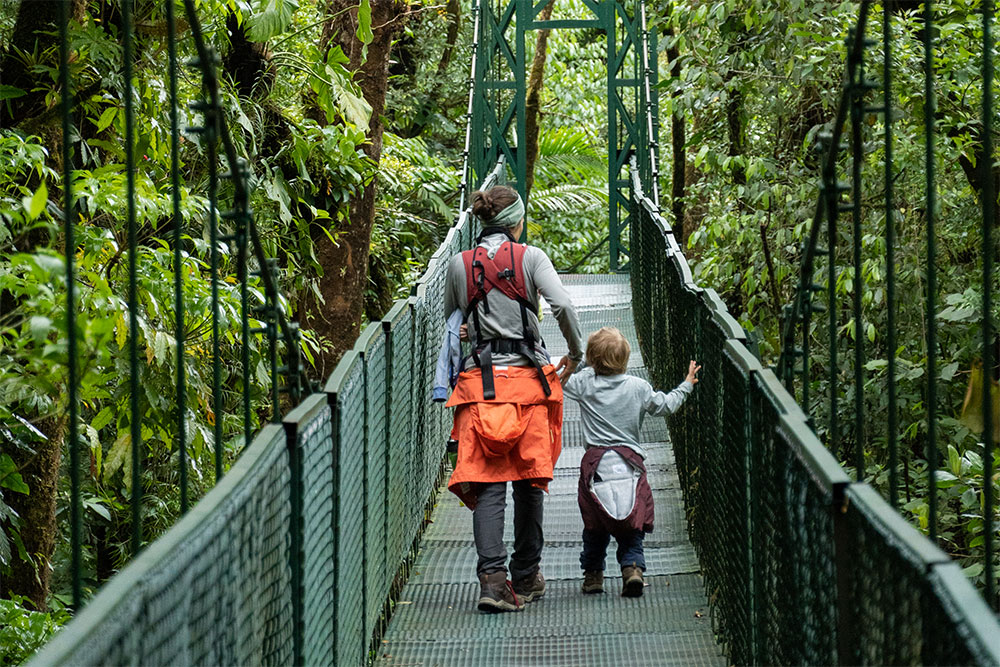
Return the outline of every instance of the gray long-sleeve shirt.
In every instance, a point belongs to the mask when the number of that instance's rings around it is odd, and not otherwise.
[[[537,340],[541,340],[538,318],[538,294],[542,295],[550,306],[568,345],[570,359],[579,362],[583,356],[582,337],[577,313],[550,260],[541,249],[528,245],[523,256],[522,265],[528,298],[534,308],[528,312],[528,324]],[[482,305],[477,306],[483,340],[497,338],[522,339],[522,324],[520,306],[517,301],[510,299],[499,290],[493,289],[488,294],[490,313],[486,315]],[[444,313],[450,313],[458,307],[465,313],[468,305],[467,285],[462,255],[455,255],[449,265],[446,278]],[[483,238],[480,245],[492,259],[507,237],[498,233]],[[493,365],[530,366],[529,361],[517,354],[494,354]],[[476,341],[475,319],[468,317],[469,340]],[[537,355],[540,364],[549,363],[547,355],[539,349]]]
[[[577,401],[580,405],[584,438],[587,450],[594,447],[627,446],[645,458],[645,452],[639,444],[639,434],[645,414],[660,416],[675,412],[693,390],[693,385],[685,381],[668,393],[657,391],[644,379],[624,374],[606,376],[597,374],[589,367],[574,374],[564,385],[564,395]]]

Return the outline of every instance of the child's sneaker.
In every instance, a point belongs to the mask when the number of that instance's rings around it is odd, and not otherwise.
[[[641,597],[643,593],[644,582],[642,569],[634,565],[622,566],[622,575],[623,579],[622,590],[622,596],[627,597]]]
[[[584,571],[584,580],[582,586],[582,592],[585,594],[592,594],[603,593],[603,571]]]
[[[501,570],[488,574],[480,574],[481,593],[478,603],[478,609],[485,613],[493,613],[509,611],[519,611],[523,610],[524,605],[514,592],[511,582],[506,579],[506,572]]]
[[[545,591],[545,579],[538,568],[532,574],[513,582],[513,590],[520,602],[525,604],[538,599],[544,595]]]

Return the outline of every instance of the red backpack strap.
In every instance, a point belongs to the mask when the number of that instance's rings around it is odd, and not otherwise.
[[[495,256],[495,260],[503,257],[504,265],[511,264],[512,275],[509,280],[503,280],[502,282],[513,288],[512,292],[504,291],[511,299],[519,298],[529,302],[523,266],[523,258],[527,248],[526,244],[508,242],[503,243]]]
[[[473,275],[474,270],[473,263],[476,254],[476,249],[464,251],[461,253],[465,270],[466,285],[467,291],[467,303],[471,304],[478,292],[478,288]],[[484,284],[484,290],[488,289]]]
[[[466,276],[467,302],[471,304],[481,289],[486,294],[495,287],[511,299],[528,301],[528,297],[523,268],[523,258],[527,245],[507,241],[502,244],[492,258],[478,248],[462,252]]]

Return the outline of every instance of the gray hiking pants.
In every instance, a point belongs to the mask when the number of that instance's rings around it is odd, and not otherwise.
[[[512,481],[514,505],[514,551],[510,563],[510,576],[512,580],[522,579],[534,573],[540,562],[544,540],[542,528],[543,512],[543,491],[527,481]],[[504,531],[507,482],[483,484],[473,514],[473,527],[478,556],[477,574],[485,574],[505,570],[507,553],[503,538]]]

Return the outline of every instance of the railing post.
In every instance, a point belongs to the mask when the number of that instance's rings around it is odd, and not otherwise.
[[[303,593],[303,576],[302,557],[304,525],[302,488],[303,480],[302,451],[298,446],[297,422],[286,421],[283,423],[289,457],[291,515],[289,525],[290,542],[289,561],[291,573],[292,626],[293,644],[293,665],[303,665],[304,632]]]

